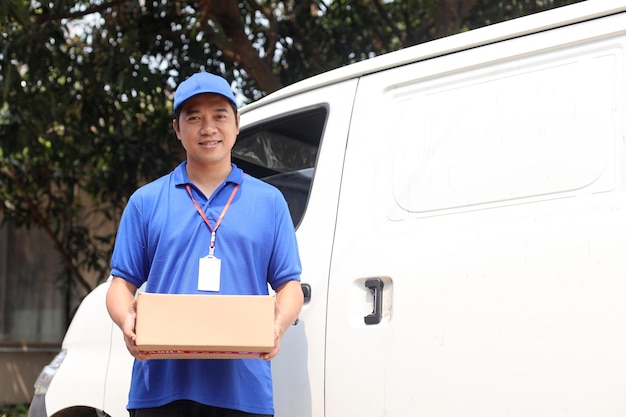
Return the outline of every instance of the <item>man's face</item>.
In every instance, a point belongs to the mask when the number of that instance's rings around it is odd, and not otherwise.
[[[229,166],[231,161],[230,154],[239,132],[239,115],[235,113],[229,101],[221,95],[208,93],[194,96],[183,102],[178,120],[174,120],[173,124],[176,134],[186,151],[188,163],[204,167],[215,166]]]

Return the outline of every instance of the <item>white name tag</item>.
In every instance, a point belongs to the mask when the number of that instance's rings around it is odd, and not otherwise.
[[[201,291],[209,291],[218,292],[220,289],[221,260],[215,257],[209,256],[200,258],[199,263],[198,290]]]

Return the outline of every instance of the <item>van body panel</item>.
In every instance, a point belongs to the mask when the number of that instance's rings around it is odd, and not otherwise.
[[[80,305],[66,333],[62,346],[68,353],[54,376],[45,397],[45,407],[51,415],[59,410],[79,406],[102,410],[105,392],[105,382],[107,378],[107,364],[111,346],[112,336],[111,321],[106,310],[104,302],[108,285],[101,285],[89,293]],[[124,370],[115,370],[123,375]]]
[[[329,284],[326,368],[326,416],[478,415],[489,416],[619,415],[625,412],[620,396],[626,389],[626,264],[618,260],[626,253],[626,191],[624,187],[624,79],[626,36],[626,14],[612,16],[367,75],[360,78],[346,152]],[[375,298],[365,282],[375,277],[383,283],[380,324],[367,324],[364,319],[375,307]]]
[[[107,363],[107,373],[104,400],[104,411],[111,416],[123,416],[128,414],[126,408],[134,359],[128,352],[121,329],[111,321],[111,331],[112,337],[110,343],[110,354]],[[144,291],[142,287],[139,291]]]

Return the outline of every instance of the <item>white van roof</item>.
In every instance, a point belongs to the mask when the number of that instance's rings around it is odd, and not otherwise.
[[[572,24],[626,11],[626,0],[587,0],[571,5],[561,7],[473,30],[424,43],[355,63],[314,76],[285,87],[259,100],[241,108],[241,113],[248,111],[271,102],[324,86],[359,77],[386,69],[480,46]]]

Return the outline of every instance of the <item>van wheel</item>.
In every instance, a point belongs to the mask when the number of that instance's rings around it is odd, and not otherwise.
[[[102,411],[90,407],[78,406],[77,407],[73,407],[66,409],[54,414],[52,417],[110,417],[109,415]]]

